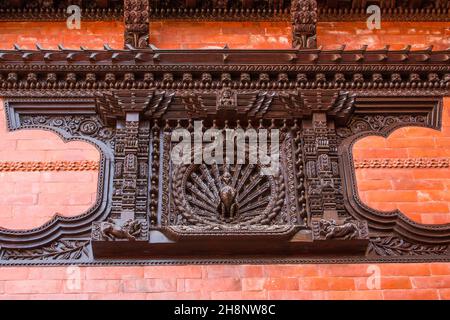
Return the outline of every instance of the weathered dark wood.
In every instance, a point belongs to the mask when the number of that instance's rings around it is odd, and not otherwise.
[[[241,261],[326,261],[330,262],[395,261],[449,261],[450,225],[422,225],[411,221],[399,212],[383,213],[365,206],[358,197],[351,151],[356,140],[371,135],[386,136],[401,126],[419,126],[440,129],[442,97],[450,95],[450,52],[426,50],[343,50],[160,50],[152,48],[119,50],[21,50],[0,51],[0,95],[7,100],[6,112],[10,131],[28,128],[53,130],[65,140],[81,140],[94,144],[102,154],[97,204],[83,215],[71,218],[57,217],[40,228],[24,231],[0,229],[0,264],[114,263],[110,259],[118,259],[125,263],[147,259],[143,263],[197,261],[207,262],[222,256],[221,263],[237,261],[223,258],[232,254]],[[273,176],[261,176],[261,165],[176,165],[170,162],[171,132],[178,127],[192,132],[193,120],[202,120],[206,128],[228,128],[279,129],[281,170]]]
[[[213,0],[189,0],[183,1],[173,0],[167,1],[153,0],[148,11],[149,18],[154,20],[165,19],[209,20],[214,21],[223,20],[236,21],[287,21],[291,14],[291,1],[273,1],[265,0],[261,1],[245,0],[228,2]],[[405,1],[385,0],[376,1],[354,0],[318,0],[318,21],[364,21],[368,18],[365,9],[369,4],[377,4],[381,6],[383,21],[449,21],[450,2],[442,0]],[[69,4],[81,4],[83,21],[95,21],[122,20],[124,12],[123,7],[123,0],[100,0],[94,1],[88,0],[68,1],[41,1],[31,0],[17,1],[7,0],[0,5],[0,21],[63,21],[67,19],[66,9]]]

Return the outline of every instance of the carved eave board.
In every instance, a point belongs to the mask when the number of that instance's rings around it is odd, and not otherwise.
[[[319,21],[365,21],[367,17],[366,9],[369,4],[367,1],[355,0],[295,0],[279,1],[261,0],[257,1],[249,0],[227,1],[205,0],[151,0],[133,0],[135,5],[146,3],[150,5],[146,9],[151,20],[170,19],[203,20],[216,21],[220,20],[231,21],[288,21],[293,2],[310,3],[317,2]],[[449,21],[450,2],[445,0],[438,1],[432,0],[392,1],[373,1],[369,3],[380,5],[383,21]],[[39,2],[35,0],[10,0],[0,3],[0,21],[63,21],[67,19],[67,8],[72,2],[64,0]],[[127,10],[123,0],[85,0],[76,2],[80,5],[83,21],[120,21]]]
[[[424,225],[413,222],[400,212],[380,212],[364,205],[358,195],[351,149],[357,140],[370,135],[387,136],[399,127],[418,126],[441,129],[442,97],[450,95],[450,51],[410,50],[391,51],[388,47],[378,51],[356,50],[192,50],[127,49],[123,50],[13,50],[0,52],[0,95],[6,102],[9,130],[38,129],[54,131],[65,141],[80,140],[93,144],[101,153],[97,202],[90,210],[77,217],[58,216],[39,228],[23,231],[0,229],[0,264],[135,264],[204,262],[211,263],[263,262],[267,263],[290,262],[449,261],[450,225]],[[271,138],[270,143],[279,143],[279,169],[270,175],[262,174],[267,168],[261,163],[220,164],[216,163],[176,164],[171,157],[175,144],[171,139],[173,131],[181,129],[189,136],[194,135],[196,121],[202,121],[203,128],[224,132],[229,129],[246,129],[258,132],[277,129],[280,135]]]

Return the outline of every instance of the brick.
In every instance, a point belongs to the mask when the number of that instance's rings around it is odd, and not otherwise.
[[[431,274],[434,275],[450,275],[450,263],[432,263],[430,264]]]
[[[244,291],[242,292],[241,293],[241,299],[244,300],[266,300],[267,298],[267,291]]]
[[[27,296],[28,301],[29,300],[88,300],[90,295],[82,293],[78,294],[71,294],[65,293],[63,294],[32,294]]]
[[[360,192],[362,191],[373,190],[392,190],[391,181],[385,180],[360,180],[362,181],[358,181],[357,185]]]
[[[63,194],[57,193],[49,193],[47,194],[40,194],[38,200],[40,205],[90,205],[92,202],[92,197],[90,193],[67,193]]]
[[[366,198],[368,202],[394,202],[398,201],[403,202],[416,202],[418,198],[417,192],[415,191],[404,190],[398,191],[393,191],[385,190],[383,191],[373,191],[367,194]]]
[[[374,281],[372,281],[372,278],[364,277],[366,278],[354,278],[357,291],[358,290],[384,289],[411,289],[412,287],[411,283],[410,278],[405,276],[406,277],[380,277],[380,288],[372,288]]]
[[[440,181],[436,180],[419,180],[397,179],[391,179],[390,182],[395,190],[441,190],[444,188],[444,184]],[[358,186],[359,188],[359,183]]]
[[[86,279],[113,279],[117,280],[126,279],[140,279],[144,277],[144,271],[143,267],[123,267],[116,266],[112,267],[92,267],[86,269]]]
[[[93,181],[93,174],[92,172],[84,171],[64,171],[66,172],[60,171],[62,172],[43,172],[40,181],[43,182],[62,182],[64,183],[72,181],[83,182],[89,182]]]
[[[410,202],[411,203],[404,203],[400,202],[398,203],[397,204],[397,208],[401,211],[406,214],[409,213],[448,213],[449,211],[449,207],[447,202],[427,202],[417,203],[419,202],[414,203]]]
[[[414,290],[383,290],[383,298],[387,300],[435,300],[439,299],[438,291],[434,289],[418,289]]]
[[[340,265],[320,265],[315,267],[319,270],[318,275],[325,277],[346,277],[367,276],[371,274],[368,271],[368,265],[364,264],[350,264],[352,265],[345,264]]]
[[[243,279],[242,280],[242,290],[245,291],[257,291],[264,290],[265,284],[266,282],[266,278],[245,278]]]
[[[240,276],[243,277],[247,278],[254,277],[260,277],[264,276],[264,270],[263,266],[249,265],[243,265],[241,266],[240,267]]]
[[[446,288],[444,289],[440,289],[438,290],[439,298],[443,300],[450,300],[450,289]]]
[[[330,291],[324,292],[324,296],[326,299],[333,300],[382,300],[383,298],[383,294],[381,290],[364,290],[360,291]]]
[[[177,289],[177,284],[176,279],[128,279],[122,281],[122,288],[123,292],[139,292],[143,293],[148,292],[175,292]]]
[[[30,299],[30,295],[28,294],[2,294],[4,295],[0,295],[0,301],[5,300],[28,300]]]
[[[264,266],[265,274],[269,277],[295,277],[310,276],[314,276],[318,275],[318,267],[315,265],[268,265]]]
[[[381,275],[382,277],[389,276],[421,276],[430,275],[431,273],[429,264],[411,263],[413,264],[383,264],[377,265],[380,267]]]
[[[69,279],[74,276],[74,272],[68,267],[32,267],[34,268],[29,268],[28,279],[33,280],[64,280]],[[84,277],[83,268],[79,268],[79,274],[82,280]]]
[[[0,205],[8,205],[23,206],[27,206],[36,204],[38,199],[37,195],[27,194],[9,194],[7,195],[2,195],[0,198]]]
[[[206,271],[207,278],[215,278],[234,277],[239,277],[239,274],[240,275],[238,266],[228,265],[211,265],[205,267]]]
[[[446,224],[450,222],[450,213],[442,214],[433,214],[429,213],[427,214],[423,214],[421,217],[421,222],[424,224]]]
[[[297,278],[269,278],[265,280],[264,289],[269,290],[298,290],[299,288],[299,282]]]
[[[353,278],[349,277],[323,278],[325,277],[313,277],[309,278],[299,278],[299,284],[300,290],[355,290],[355,283]]]
[[[185,288],[186,292],[206,290],[219,292],[220,291],[237,291],[241,290],[241,282],[239,278],[218,278],[214,279],[185,279]]]
[[[412,283],[414,288],[421,288],[419,289],[426,288],[450,288],[450,277],[448,276],[429,276],[427,277],[415,277],[411,278]]]
[[[82,292],[89,293],[117,293],[120,291],[121,287],[121,282],[118,280],[113,280],[107,279],[109,280],[84,280],[81,284]],[[71,291],[70,289],[69,292]]]
[[[153,293],[147,293],[145,297],[146,300],[200,300],[207,299],[210,297],[198,292],[157,292]]]
[[[241,300],[242,298],[242,292],[240,291],[233,291],[215,292],[213,291],[209,294],[211,294],[211,299],[214,300]]]
[[[120,292],[118,293],[92,293],[88,295],[88,299],[91,300],[145,300],[148,294],[144,293],[124,293]]]
[[[321,291],[287,291],[281,290],[283,291],[268,291],[268,299],[273,300],[315,300],[324,299],[325,297],[325,292]]]
[[[144,269],[144,277],[147,278],[202,278],[202,266],[145,266]]]
[[[5,281],[5,292],[9,294],[22,294],[55,293],[61,293],[63,284],[61,280],[17,280],[15,281]]]
[[[0,270],[0,281],[5,280],[18,280],[27,279],[30,269],[31,268],[25,267],[1,267]]]

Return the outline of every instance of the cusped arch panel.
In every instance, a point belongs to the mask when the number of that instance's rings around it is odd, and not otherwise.
[[[87,237],[90,233],[92,222],[107,216],[110,210],[110,205],[108,201],[111,195],[111,186],[110,175],[112,168],[112,161],[113,157],[110,144],[115,133],[113,129],[104,126],[94,113],[88,110],[92,107],[84,101],[74,101],[71,105],[75,114],[68,116],[58,112],[62,106],[44,99],[18,100],[10,99],[5,104],[8,127],[9,131],[22,130],[47,130],[57,134],[64,142],[81,141],[91,144],[99,151],[100,155],[98,186],[96,202],[92,207],[81,215],[69,217],[57,215],[41,226],[30,230],[16,230],[0,229],[0,244],[2,248],[20,248],[51,243],[63,236],[76,237]]]

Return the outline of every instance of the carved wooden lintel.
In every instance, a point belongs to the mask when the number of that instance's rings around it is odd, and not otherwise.
[[[449,51],[415,51],[367,50],[339,51],[305,50],[251,51],[226,50],[171,51],[132,48],[125,50],[76,51],[64,50],[13,50],[0,52],[0,94],[7,99],[6,111],[10,130],[31,129],[52,130],[65,140],[80,140],[94,144],[101,152],[98,195],[96,204],[84,214],[70,218],[58,216],[39,228],[24,231],[0,229],[0,264],[115,263],[153,263],[160,259],[172,264],[193,260],[207,262],[213,257],[234,255],[240,261],[256,261],[254,257],[264,257],[268,262],[291,261],[435,261],[449,260],[450,229],[448,225],[429,226],[415,223],[398,211],[385,213],[367,207],[358,197],[351,148],[358,139],[371,135],[386,136],[402,126],[419,126],[440,129],[443,96],[450,95]],[[211,128],[223,133],[230,129],[249,129],[258,133],[278,128],[280,170],[271,175],[260,174],[267,168],[260,163],[223,164],[209,163],[175,164],[170,157],[177,141],[171,141],[172,131],[180,129],[189,136],[195,134],[195,120],[202,120],[203,131]],[[222,61],[225,51],[229,61]],[[222,262],[237,261],[224,258]]]
[[[191,20],[226,21],[285,21],[289,19],[292,1],[283,1],[273,2],[269,0],[256,1],[246,0],[228,2],[213,0],[203,0],[199,1],[187,0],[183,1],[173,0],[152,0],[152,6],[149,10],[149,16],[151,20],[177,19]],[[449,21],[450,5],[448,1],[425,0],[415,1],[378,1],[344,0],[338,1],[318,0],[318,15],[319,21],[365,21],[367,17],[366,9],[369,4],[376,4],[380,6],[383,21]],[[25,0],[17,1],[8,0],[0,2],[0,21],[65,21],[67,17],[66,7],[71,4],[81,5],[83,21],[119,21],[123,19],[123,0],[106,0],[48,1]]]

